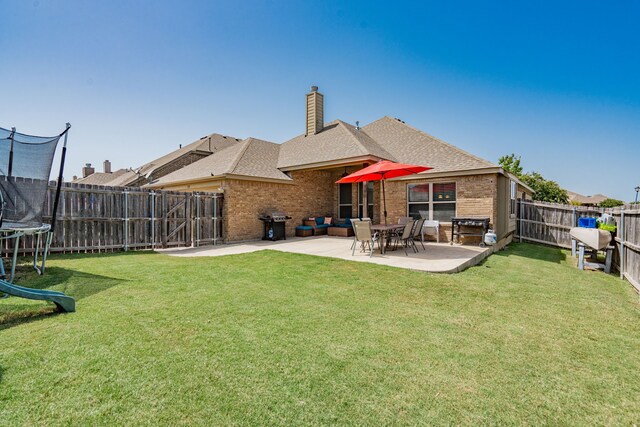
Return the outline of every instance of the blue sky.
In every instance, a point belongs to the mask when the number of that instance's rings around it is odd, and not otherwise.
[[[100,165],[104,159],[111,159],[114,168],[137,166],[211,132],[282,142],[304,131],[304,94],[315,84],[325,95],[325,120],[339,119],[365,124],[387,114],[493,162],[501,155],[513,152],[522,155],[525,170],[536,170],[565,187],[586,194],[602,193],[630,201],[640,180],[637,166],[640,155],[640,2],[403,2],[263,1],[259,2],[167,1],[93,1],[0,0],[1,103],[0,125],[40,135],[60,132],[68,120],[72,125],[66,176],[78,174],[85,161]],[[604,164],[608,169],[602,174],[589,173]]]

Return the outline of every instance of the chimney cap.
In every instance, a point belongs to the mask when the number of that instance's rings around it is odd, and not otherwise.
[[[311,86],[311,91],[313,92],[317,92],[318,90],[318,86]]]
[[[91,167],[91,163],[86,163],[85,166],[87,167]]]

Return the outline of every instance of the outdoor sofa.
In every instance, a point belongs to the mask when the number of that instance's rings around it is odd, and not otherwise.
[[[296,227],[296,236],[301,237],[325,235],[347,237],[353,236],[353,230],[350,218],[347,218],[344,222],[338,223],[334,222],[333,218],[329,216],[315,216],[303,220],[303,225]]]

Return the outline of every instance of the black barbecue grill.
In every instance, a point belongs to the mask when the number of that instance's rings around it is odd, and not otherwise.
[[[286,213],[277,211],[265,213],[258,217],[264,224],[263,240],[270,240],[275,241],[281,239],[286,240],[285,226],[287,220],[291,219],[291,217],[286,215]]]
[[[453,245],[455,236],[459,244],[460,240],[460,236],[465,236],[469,237],[474,236],[481,237],[480,246],[484,247],[484,235],[488,232],[490,223],[490,218],[459,218],[451,218],[452,230],[452,235],[450,244]],[[461,227],[481,229],[475,232],[461,231]]]

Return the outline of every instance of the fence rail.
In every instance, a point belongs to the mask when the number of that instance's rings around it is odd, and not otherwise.
[[[135,188],[111,187],[66,183],[62,186],[51,248],[51,252],[76,252],[163,248],[221,243],[223,239],[222,217],[223,195],[216,193],[191,193],[151,190]],[[45,205],[45,222],[49,222],[52,215],[56,187],[50,184]],[[19,252],[23,254],[33,253],[35,240],[27,236],[20,240]],[[13,241],[9,239],[2,242],[4,254],[12,248]]]
[[[578,225],[578,219],[582,217],[598,217],[605,213],[613,215],[617,222],[618,230],[614,239],[614,265],[620,273],[621,277],[627,279],[640,293],[640,210],[633,205],[628,205],[618,208],[598,208],[519,200],[518,205],[516,236],[520,241],[527,241],[565,248],[571,248],[570,229]]]

